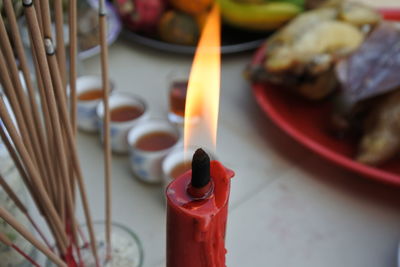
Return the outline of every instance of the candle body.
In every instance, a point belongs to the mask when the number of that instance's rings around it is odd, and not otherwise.
[[[203,199],[199,200],[195,200],[187,193],[187,189],[190,183],[191,177],[191,170],[175,180],[168,186],[166,193],[167,199],[167,267],[225,267],[225,237],[230,187],[230,179],[234,175],[232,171],[227,169],[217,161],[211,161],[211,179],[213,187],[211,193]]]

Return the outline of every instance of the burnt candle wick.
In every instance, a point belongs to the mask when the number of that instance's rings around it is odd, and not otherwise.
[[[210,180],[210,159],[208,155],[203,149],[199,148],[195,152],[193,156],[192,163],[192,175],[191,184],[194,188],[198,188],[199,189],[204,187],[209,184]]]
[[[201,149],[197,149],[193,156],[192,163],[192,173],[191,182],[189,186],[187,191],[189,195],[195,199],[202,199],[208,196],[211,191],[212,186],[210,172],[210,159],[208,155],[204,150],[200,148]]]

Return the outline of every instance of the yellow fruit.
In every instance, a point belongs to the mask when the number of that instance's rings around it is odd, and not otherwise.
[[[211,5],[214,1],[215,0],[169,0],[169,1],[173,7],[189,14],[195,15],[200,14],[206,11]]]
[[[239,3],[233,0],[218,0],[221,10],[222,17],[226,23],[238,27],[250,30],[261,31],[276,29],[303,11],[303,9],[297,5],[286,2],[267,2],[264,4],[245,4]]]

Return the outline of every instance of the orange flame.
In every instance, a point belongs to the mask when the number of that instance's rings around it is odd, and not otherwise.
[[[215,150],[216,145],[219,104],[221,67],[221,26],[220,13],[218,5],[214,5],[205,23],[195,55],[189,79],[185,110],[184,135],[184,147],[186,152],[189,146],[199,146],[211,148]]]

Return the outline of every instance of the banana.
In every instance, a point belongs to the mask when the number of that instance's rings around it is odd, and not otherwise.
[[[283,2],[290,3],[296,5],[300,7],[304,7],[304,0],[233,0],[237,3],[244,4],[257,4],[259,5],[266,4],[269,2]]]
[[[238,3],[233,0],[218,0],[223,18],[228,24],[246,29],[259,31],[272,30],[277,28],[303,11],[303,8],[295,4],[287,2],[268,2],[265,4],[244,4]],[[297,0],[291,0],[297,2]]]
[[[299,7],[303,8],[305,4],[305,0],[264,0],[265,3],[272,2],[279,2],[283,3],[281,2],[289,3],[299,6]]]

